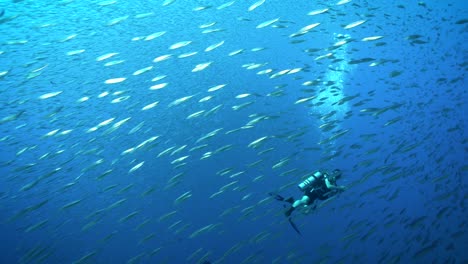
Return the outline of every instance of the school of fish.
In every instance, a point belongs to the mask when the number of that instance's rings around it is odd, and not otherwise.
[[[467,188],[466,84],[467,52],[468,18],[457,3],[368,1],[364,0],[302,1],[255,0],[251,1],[184,1],[180,0],[138,1],[103,0],[91,1],[64,0],[49,2],[15,0],[0,4],[0,43],[0,146],[2,150],[0,169],[0,228],[14,233],[7,236],[0,261],[8,259],[21,263],[463,263],[468,257],[460,255],[466,242],[468,226],[466,214]],[[295,236],[283,214],[283,206],[267,194],[273,192],[300,197],[296,185],[317,169],[337,169],[345,172],[339,183],[348,186],[344,193],[324,201],[306,215],[297,214],[296,224],[310,237],[320,234],[320,239]]]

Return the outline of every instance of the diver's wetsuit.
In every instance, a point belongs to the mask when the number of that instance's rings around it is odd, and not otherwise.
[[[347,188],[344,186],[336,186],[336,179],[341,177],[341,171],[337,169],[330,173],[325,172],[317,171],[312,175],[303,181],[298,185],[299,189],[303,192],[303,197],[297,200],[292,197],[286,199],[280,195],[275,193],[269,193],[275,200],[286,202],[290,204],[290,207],[286,210],[285,214],[289,222],[294,230],[300,235],[302,234],[292,220],[291,215],[294,210],[298,207],[306,207],[311,205],[317,200],[325,200],[336,194],[337,191],[342,191]]]
[[[309,201],[308,205],[312,204],[315,200],[323,200],[327,199],[327,195],[325,195],[331,191],[327,188],[327,187],[324,180],[321,180],[320,184],[319,186],[315,186],[315,188],[310,188],[306,193],[305,191],[304,195],[308,196],[310,200]]]
[[[311,186],[306,190],[304,192],[304,196],[307,196],[309,199],[306,205],[304,206],[308,206],[312,204],[317,200],[325,200],[330,197],[326,194],[329,194],[331,190],[328,189],[326,184],[325,181],[325,177],[322,177],[319,182]],[[294,204],[294,199],[290,198],[288,199],[283,200],[292,204],[291,205],[291,206],[285,213],[285,215],[289,217],[296,208],[292,206],[293,202]],[[305,205],[300,205],[303,206]]]

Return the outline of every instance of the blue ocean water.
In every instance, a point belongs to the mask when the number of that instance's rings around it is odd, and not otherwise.
[[[240,1],[134,0],[80,1],[72,0],[50,1],[0,1],[0,250],[0,263],[468,263],[466,153],[467,145],[466,90],[468,13],[465,1]],[[315,209],[294,211],[291,219],[301,233],[297,234],[284,214],[286,203],[275,200],[269,193],[298,199],[303,195],[296,185],[316,170],[341,169],[343,175],[337,182],[348,189],[314,205]]]

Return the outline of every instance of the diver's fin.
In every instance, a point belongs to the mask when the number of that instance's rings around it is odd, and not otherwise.
[[[292,207],[290,207],[285,211],[285,215],[286,217],[290,217],[290,216],[294,210],[295,208],[291,206]]]
[[[279,201],[283,201],[288,203],[293,204],[295,200],[294,199],[293,197],[290,197],[286,199],[280,195],[275,193],[271,193],[270,191],[269,195],[273,197],[275,199]]]
[[[279,201],[283,201],[285,200],[284,197],[281,196],[281,195],[274,193],[269,193],[270,196],[273,196],[273,198]]]
[[[292,227],[298,234],[302,236],[302,235],[295,223],[292,221],[291,217],[289,217],[288,220]]]

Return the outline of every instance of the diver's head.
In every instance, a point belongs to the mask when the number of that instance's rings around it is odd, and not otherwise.
[[[337,169],[335,169],[332,173],[332,174],[336,179],[340,178],[342,174],[341,170]]]
[[[327,176],[329,177],[327,177],[330,182],[334,184],[336,183],[336,180],[340,178],[342,174],[340,170],[336,169],[332,172],[332,173]]]

